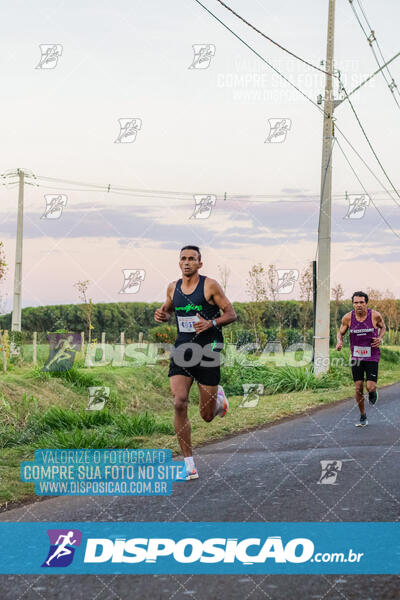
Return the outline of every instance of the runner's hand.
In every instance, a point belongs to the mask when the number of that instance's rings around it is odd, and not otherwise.
[[[343,346],[343,342],[338,342],[336,346],[336,350],[340,351],[341,350]]]
[[[379,338],[373,338],[373,340],[371,344],[371,347],[378,347],[380,346],[382,342],[381,338],[377,337]]]
[[[196,333],[200,333],[210,328],[211,328],[212,324],[211,321],[205,319],[198,313],[196,313],[196,315],[199,319],[199,321],[194,323],[194,327],[196,331]]]
[[[161,309],[157,309],[154,314],[154,320],[161,323],[169,320],[170,316],[170,315],[168,312],[164,311]]]

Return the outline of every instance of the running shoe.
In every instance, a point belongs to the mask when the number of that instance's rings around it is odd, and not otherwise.
[[[194,469],[190,472],[187,472],[186,475],[186,481],[199,478],[199,476],[196,468],[192,468]]]
[[[360,420],[358,424],[357,422],[356,425],[358,427],[363,427],[368,425],[368,422],[366,414],[360,416]]]
[[[370,392],[368,395],[369,404],[372,405],[376,405],[376,404],[378,400],[379,395],[377,390],[375,390],[375,394],[371,400],[371,398]]]
[[[218,385],[218,389],[217,396],[220,406],[218,413],[219,417],[221,417],[221,418],[225,416],[227,412],[229,407],[229,403],[226,397],[222,386]]]

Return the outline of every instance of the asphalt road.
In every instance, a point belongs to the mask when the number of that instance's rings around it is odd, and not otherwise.
[[[195,455],[200,475],[198,480],[177,484],[171,497],[94,497],[57,498],[34,503],[0,514],[0,521],[393,521],[399,520],[400,490],[399,466],[400,454],[400,383],[380,390],[379,405],[367,409],[369,424],[366,428],[355,428],[359,415],[353,399],[261,429],[202,447]],[[191,598],[198,600],[221,598],[255,600],[295,599],[299,598],[327,600],[391,600],[400,598],[400,577],[394,576],[251,575],[135,576],[54,575],[4,576],[0,577],[0,599],[5,600],[67,600],[160,599],[177,600]],[[318,485],[321,474],[320,460],[342,461],[335,485]]]

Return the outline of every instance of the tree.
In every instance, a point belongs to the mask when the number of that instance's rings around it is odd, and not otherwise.
[[[283,325],[285,309],[284,303],[280,301],[279,295],[278,282],[278,274],[276,268],[274,264],[269,264],[267,272],[267,298],[271,300],[271,304],[273,315],[277,322],[278,326],[278,331],[277,338],[280,339],[281,337],[281,330]]]
[[[0,242],[0,281],[4,279],[5,277],[6,272],[7,268],[7,264],[5,260],[5,257],[4,246],[3,242]]]
[[[369,304],[373,304],[375,308],[379,302],[382,298],[382,293],[377,289],[368,287],[366,292],[369,298]],[[380,310],[377,307],[376,310]]]
[[[279,299],[279,294],[277,290],[277,274],[275,266],[276,265],[270,264],[268,268],[267,275],[267,292],[268,298],[275,302],[275,301]]]
[[[261,325],[261,315],[265,308],[265,302],[267,298],[267,286],[265,270],[261,263],[253,265],[249,272],[249,276],[246,282],[246,287],[252,301],[246,306],[246,312],[255,336],[256,343],[260,343],[261,339],[263,336]]]
[[[0,284],[6,278],[7,264],[5,258],[4,246],[3,242],[0,242]],[[2,312],[2,307],[0,304],[0,312]],[[1,298],[0,296],[0,300],[1,302]]]
[[[227,288],[229,276],[231,271],[227,265],[222,266],[218,265],[220,281],[225,294]]]
[[[386,289],[381,300],[377,301],[377,309],[381,314],[387,326],[387,332],[389,340],[389,344],[395,344],[397,340],[399,327],[400,315],[398,304],[393,294],[390,290]]]
[[[342,287],[340,283],[334,286],[331,291],[332,291],[332,296],[334,301],[335,309],[335,322],[337,328],[339,326],[338,319],[338,315],[340,303],[341,300],[344,296],[344,292]]]
[[[303,340],[305,343],[307,330],[312,326],[312,310],[313,288],[313,264],[311,261],[303,271],[299,279],[300,297],[304,302],[300,317],[300,321],[303,334]]]
[[[92,299],[87,299],[87,290],[90,282],[91,281],[87,280],[76,282],[74,285],[78,290],[80,299],[83,303],[81,309],[88,328],[88,343],[91,344],[91,331],[93,328],[92,324],[93,306]]]

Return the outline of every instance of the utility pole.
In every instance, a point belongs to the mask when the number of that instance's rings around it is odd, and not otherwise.
[[[21,295],[22,273],[22,258],[23,236],[23,214],[24,192],[24,170],[18,169],[19,184],[18,205],[17,228],[15,265],[14,282],[14,287],[13,306],[11,331],[21,331]]]
[[[321,173],[320,221],[318,233],[318,253],[317,290],[314,343],[314,369],[315,375],[326,373],[329,368],[330,303],[330,293],[331,207],[332,165],[333,123],[334,100],[333,95],[333,71],[335,0],[329,0],[329,5],[326,60],[325,68],[327,72],[325,84],[324,114],[323,125],[323,139]]]

